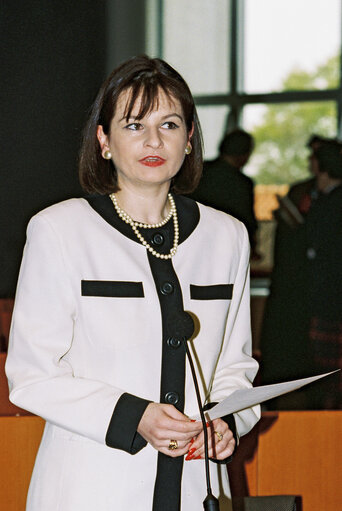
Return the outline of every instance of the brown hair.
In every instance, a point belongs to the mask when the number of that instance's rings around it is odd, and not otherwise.
[[[128,60],[114,70],[101,87],[93,106],[84,130],[79,163],[79,177],[81,185],[86,192],[104,194],[118,191],[117,173],[112,161],[103,159],[97,136],[97,125],[102,125],[105,134],[110,134],[110,126],[120,94],[129,89],[131,93],[125,111],[128,120],[138,96],[142,98],[137,120],[141,119],[155,107],[158,107],[158,96],[161,89],[172,102],[173,97],[178,100],[182,107],[188,133],[194,128],[191,140],[192,152],[186,156],[182,165],[172,183],[172,190],[176,193],[190,193],[197,187],[202,171],[203,157],[201,132],[194,101],[188,86],[179,73],[163,60],[142,55]]]

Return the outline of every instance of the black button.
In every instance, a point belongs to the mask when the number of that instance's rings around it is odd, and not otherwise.
[[[164,237],[163,234],[156,232],[152,237],[151,241],[153,245],[159,246],[163,245],[164,241]]]
[[[179,396],[178,393],[174,392],[168,392],[165,396],[165,401],[170,404],[174,404],[173,405],[177,404],[179,400]]]
[[[171,347],[175,349],[179,348],[181,344],[181,340],[178,340],[180,339],[173,337],[171,337],[167,339],[167,343],[169,347]]]
[[[171,294],[173,292],[174,288],[173,284],[169,282],[164,282],[161,286],[161,290],[162,294],[167,295]]]
[[[167,321],[168,330],[172,333],[174,337],[182,339],[183,338],[190,339],[194,332],[195,328],[194,320],[190,314],[186,311],[180,311],[176,313],[169,315]]]

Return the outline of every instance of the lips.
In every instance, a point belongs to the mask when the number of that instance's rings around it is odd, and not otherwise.
[[[144,165],[151,167],[155,167],[160,166],[164,164],[166,160],[158,156],[154,156],[150,155],[139,160],[139,162],[143,164]]]

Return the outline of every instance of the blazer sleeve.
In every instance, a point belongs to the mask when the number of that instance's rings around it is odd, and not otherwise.
[[[258,369],[258,364],[251,356],[252,347],[251,336],[250,313],[249,259],[249,243],[246,228],[240,223],[242,236],[236,248],[240,253],[240,259],[234,285],[233,294],[228,316],[222,349],[215,372],[209,394],[206,400],[208,402],[219,402],[236,390],[243,387],[251,387]],[[248,433],[260,418],[260,406],[256,406],[234,414],[238,437]]]
[[[33,413],[58,426],[101,443],[124,450],[133,454],[147,444],[136,431],[139,421],[149,401],[129,394],[104,382],[75,376],[72,366],[64,357],[72,347],[74,330],[77,320],[77,301],[72,289],[69,270],[58,236],[53,227],[45,216],[39,214],[28,223],[27,239],[20,271],[12,321],[6,371],[9,380],[10,400],[17,405]]]

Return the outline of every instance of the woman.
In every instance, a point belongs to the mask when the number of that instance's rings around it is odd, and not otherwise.
[[[12,402],[46,419],[46,425],[31,482],[27,507],[29,511],[121,510],[188,511],[201,507],[205,494],[202,423],[188,419],[197,413],[195,391],[187,365],[183,339],[190,337],[203,399],[207,404],[220,401],[237,388],[251,386],[258,364],[251,358],[249,310],[248,265],[249,253],[247,232],[237,220],[177,194],[192,191],[200,177],[202,160],[200,130],[191,93],[181,76],[163,61],[142,56],[124,63],[111,74],[100,90],[86,127],[80,161],[80,179],[85,190],[92,194],[84,199],[68,200],[42,211],[31,220],[18,286],[7,366]],[[230,493],[224,464],[235,449],[234,425],[239,436],[250,430],[259,418],[257,406],[209,424],[209,455],[224,465],[211,463],[213,493],[224,499]]]

